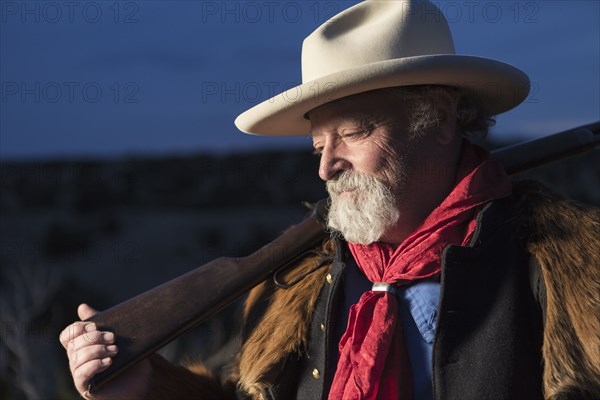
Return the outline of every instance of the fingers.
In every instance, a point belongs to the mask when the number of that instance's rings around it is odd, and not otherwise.
[[[66,347],[67,353],[70,357],[70,354],[77,352],[84,348],[96,345],[109,345],[114,344],[115,340],[115,335],[111,332],[105,332],[94,330],[92,331],[87,331],[81,335],[68,342]]]
[[[99,312],[88,305],[84,303],[80,304],[77,310],[78,315],[81,320],[85,320],[91,317],[97,313]]]
[[[87,323],[80,322],[76,322],[66,327],[59,335],[59,340],[65,349],[67,349],[68,343],[78,337],[82,335],[85,331],[85,326],[89,324]]]
[[[69,342],[75,338],[83,334],[86,325],[91,324],[81,321],[80,322],[76,322],[66,327],[59,335],[59,339],[64,348],[66,349]],[[94,315],[97,311],[84,303],[78,307],[78,314],[80,319],[84,320]]]
[[[95,323],[81,322],[75,322],[64,329],[59,336],[59,340],[65,349],[69,350],[69,348],[73,346],[74,342],[84,341],[90,343],[95,343],[102,338],[102,332],[97,330]],[[106,336],[105,340],[110,340],[110,338]]]
[[[69,362],[70,368],[73,373],[85,364],[95,360],[102,360],[113,357],[117,354],[118,350],[116,345],[106,345],[101,344],[97,345],[93,345],[84,347],[77,351],[72,353],[72,356],[69,357]]]
[[[102,359],[94,359],[87,362],[83,364],[79,367],[72,371],[73,378],[76,389],[82,394],[86,393],[88,389],[89,383],[92,377],[97,374],[107,369],[112,363],[112,359],[107,357]]]
[[[95,375],[107,369],[112,364],[112,359],[118,352],[118,348],[115,344],[115,333],[98,330],[96,324],[89,322],[76,322],[67,327],[60,335],[60,339],[67,352],[70,368],[75,386],[80,393],[85,394],[91,378]]]
[[[59,339],[62,345],[66,350],[69,361],[69,365],[73,378],[76,389],[86,398],[91,397],[87,391],[90,380],[93,376],[107,369],[112,363],[112,358],[118,353],[118,349],[115,343],[115,337],[114,333],[105,331],[100,331],[94,322],[78,321],[66,327],[60,334]],[[84,321],[98,312],[86,304],[81,304],[78,308],[78,316]]]

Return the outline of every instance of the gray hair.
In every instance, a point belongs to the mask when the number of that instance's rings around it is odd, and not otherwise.
[[[454,111],[457,123],[457,127],[464,137],[477,140],[482,140],[487,136],[489,128],[496,123],[492,116],[485,113],[473,97],[466,95],[456,88],[438,85],[417,85],[415,86],[397,87],[386,89],[393,97],[402,101],[404,106],[409,107],[409,130],[412,135],[420,136],[430,129],[440,126],[446,118],[443,105],[447,106]]]

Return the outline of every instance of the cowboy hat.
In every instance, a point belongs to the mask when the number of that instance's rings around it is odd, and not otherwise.
[[[340,13],[324,23],[304,40],[302,51],[302,84],[279,94],[249,109],[236,118],[235,124],[241,131],[251,134],[276,136],[309,135],[310,125],[306,115],[309,111],[323,104],[346,96],[382,88],[415,85],[442,85],[455,87],[475,98],[486,113],[494,115],[507,111],[522,102],[529,93],[529,78],[520,70],[503,62],[475,56],[456,54],[451,33],[443,15],[435,5],[428,1],[383,1],[367,0]]]

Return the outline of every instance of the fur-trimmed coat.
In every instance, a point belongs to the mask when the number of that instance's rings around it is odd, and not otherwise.
[[[516,230],[515,234],[529,260],[523,267],[530,270],[522,276],[528,277],[527,288],[536,299],[542,316],[543,332],[539,332],[541,349],[540,354],[541,380],[538,384],[540,395],[547,399],[600,399],[600,210],[586,207],[576,202],[559,198],[537,184],[516,185],[514,194],[510,201],[516,221],[511,221]],[[158,356],[151,357],[156,376],[149,397],[157,399],[235,399],[241,393],[245,393],[251,398],[263,398],[276,383],[291,378],[282,376],[290,361],[301,359],[309,354],[311,330],[314,326],[313,316],[324,286],[328,285],[332,261],[336,251],[334,240],[326,240],[315,253],[285,273],[285,281],[299,281],[289,289],[280,289],[271,281],[266,281],[251,291],[244,307],[245,322],[242,347],[230,374],[222,379],[216,377],[200,365],[191,365],[186,368],[174,366]],[[435,371],[439,367],[434,361],[434,379],[441,374]],[[464,371],[466,381],[460,384],[468,384],[469,374]],[[437,393],[439,398],[450,398],[446,395]]]

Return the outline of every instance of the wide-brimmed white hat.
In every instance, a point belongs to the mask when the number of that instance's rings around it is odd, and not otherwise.
[[[302,51],[302,84],[279,94],[255,106],[238,116],[235,123],[239,130],[250,134],[280,136],[309,135],[310,125],[306,115],[309,111],[325,103],[347,96],[380,88],[415,85],[442,85],[456,87],[473,96],[487,114],[494,115],[507,111],[522,102],[529,93],[529,78],[522,71],[506,63],[476,56],[456,54],[451,33],[443,15],[435,5],[428,1],[367,0],[344,11],[324,23],[304,40]]]

